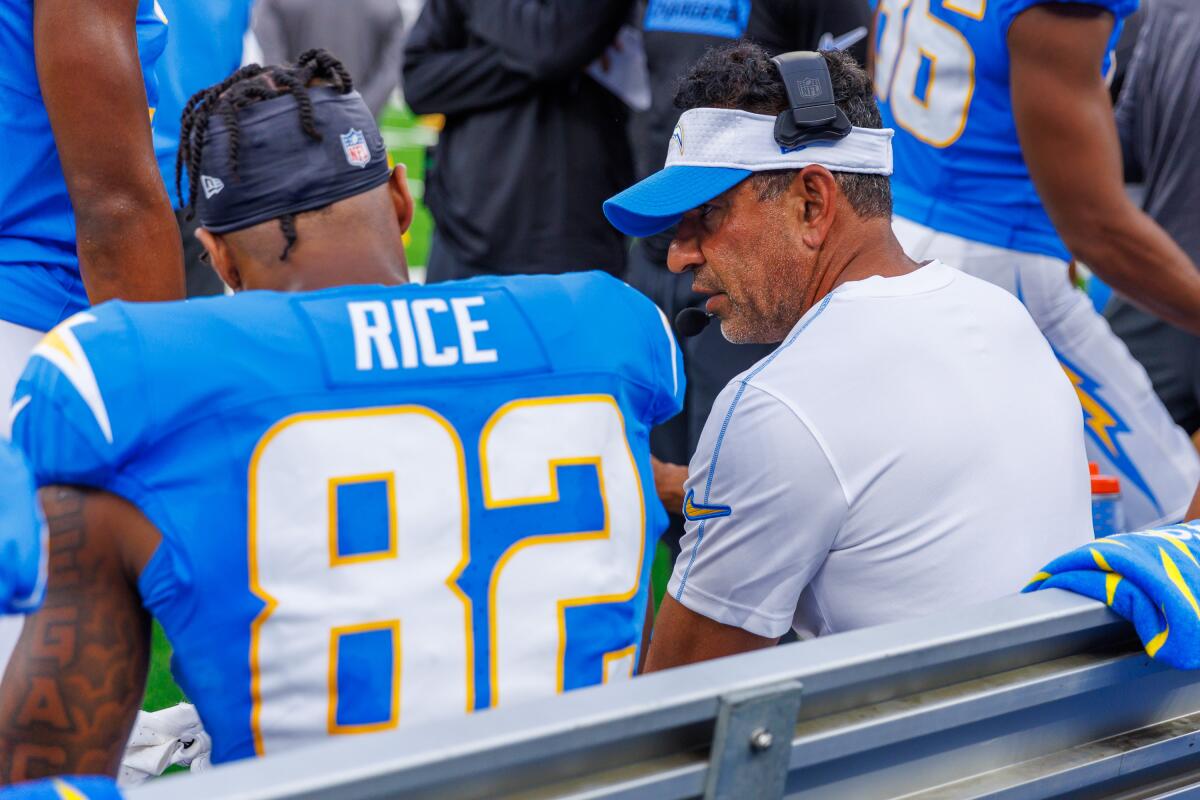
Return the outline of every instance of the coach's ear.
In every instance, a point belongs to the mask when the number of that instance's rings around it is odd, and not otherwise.
[[[393,169],[389,181],[389,190],[402,233],[407,232],[412,222],[414,213],[414,203],[408,185],[406,175],[406,168],[404,164],[397,164]]]
[[[233,291],[237,292],[243,288],[242,277],[232,257],[228,244],[222,235],[212,233],[203,227],[199,227],[195,232],[195,236],[201,243],[207,255],[207,259],[214,270],[225,284]]]

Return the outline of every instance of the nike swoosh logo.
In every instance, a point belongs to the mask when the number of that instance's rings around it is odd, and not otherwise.
[[[704,504],[698,505],[694,502],[694,490],[688,490],[683,506],[683,516],[690,521],[694,521],[727,516],[731,515],[731,507],[724,505],[708,505]]]

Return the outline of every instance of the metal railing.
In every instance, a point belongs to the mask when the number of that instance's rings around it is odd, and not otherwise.
[[[520,705],[371,736],[345,737],[295,752],[224,766],[199,776],[173,777],[127,793],[131,800],[335,798],[667,798],[918,798],[1185,797],[1200,780],[1200,674],[1172,671],[1145,657],[1128,626],[1102,604],[1056,590],[957,609],[937,616],[793,644]]]

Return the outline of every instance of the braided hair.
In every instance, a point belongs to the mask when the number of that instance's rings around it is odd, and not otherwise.
[[[182,110],[180,142],[176,163],[175,187],[179,203],[183,204],[182,177],[185,167],[189,178],[188,219],[194,218],[203,149],[210,120],[215,113],[223,119],[230,134],[229,154],[231,172],[237,177],[240,140],[237,112],[255,103],[286,95],[292,96],[297,101],[300,128],[308,138],[320,142],[324,136],[315,128],[312,102],[308,94],[308,87],[314,81],[321,81],[346,95],[353,90],[353,80],[341,62],[324,49],[310,49],[300,55],[294,65],[272,66],[248,65],[236,71],[223,81],[192,96]],[[280,259],[285,261],[297,238],[294,214],[286,214],[278,219],[286,242]]]

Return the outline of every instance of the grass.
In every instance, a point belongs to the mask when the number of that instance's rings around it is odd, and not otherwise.
[[[418,118],[408,110],[390,106],[382,114],[380,128],[393,163],[405,165],[410,188],[416,205],[412,226],[405,239],[408,262],[415,272],[422,274],[428,258],[429,245],[433,229],[432,218],[424,204],[425,155],[427,147],[435,141],[440,122],[433,118]]]

